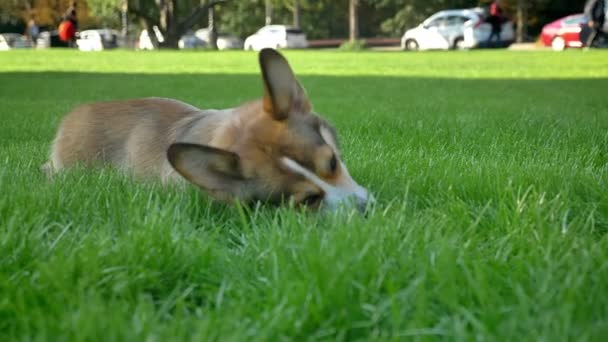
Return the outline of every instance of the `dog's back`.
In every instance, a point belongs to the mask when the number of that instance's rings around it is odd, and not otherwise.
[[[176,100],[160,98],[141,99],[94,103],[77,107],[64,118],[53,143],[50,163],[45,166],[48,172],[54,173],[77,164],[91,165],[98,164],[109,164],[119,168],[128,169],[136,174],[158,174],[166,163],[166,150],[175,138],[180,123],[187,124],[186,120],[204,115],[198,108]]]

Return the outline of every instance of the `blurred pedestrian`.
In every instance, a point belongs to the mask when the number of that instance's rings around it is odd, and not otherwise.
[[[591,30],[591,32],[586,42],[586,47],[591,48],[598,38],[603,32],[606,23],[606,19],[608,8],[607,0],[588,0],[585,6],[584,13],[588,21],[588,25]]]
[[[75,2],[71,4],[71,5],[66,12],[66,16],[73,24],[76,30],[78,29],[78,22],[76,8],[76,4]]]
[[[76,47],[76,35],[78,23],[76,10],[74,6],[71,6],[66,12],[63,19],[58,28],[59,38],[63,41],[67,43],[69,47]]]
[[[39,28],[36,23],[34,19],[33,18],[28,21],[26,32],[26,35],[33,45],[35,46],[37,39],[39,35]]]
[[[501,38],[502,25],[504,21],[504,16],[502,8],[501,8],[499,0],[494,0],[489,7],[489,16],[487,21],[491,26],[491,32],[488,38],[487,43],[488,46],[493,46],[492,42],[495,37],[497,44],[500,44]]]

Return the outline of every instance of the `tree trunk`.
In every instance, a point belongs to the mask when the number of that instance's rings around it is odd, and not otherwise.
[[[147,31],[150,42],[154,48],[154,49],[158,49],[160,44],[155,33],[154,29],[155,23],[148,18],[140,17],[139,16],[139,20],[142,27],[143,26],[146,31]]]
[[[160,29],[164,36],[164,42],[160,45],[163,47],[172,48],[174,49],[178,48],[178,42],[182,33],[178,30],[176,17],[177,11],[177,0],[161,0],[159,8],[160,12]]]
[[[266,0],[265,3],[265,25],[270,25],[272,22],[272,5],[270,0]]]
[[[177,16],[177,4],[178,0],[158,0],[158,6],[160,14],[160,21],[148,16],[143,12],[131,6],[128,7],[128,12],[132,14],[135,18],[138,18],[149,34],[151,41],[155,48],[178,48],[178,43],[181,36],[198,23],[205,12],[214,6],[228,2],[225,0],[209,0],[206,5],[201,4],[197,7],[187,16],[180,21]],[[157,41],[153,28],[154,26],[158,26],[165,41],[161,43]]]
[[[299,28],[301,27],[301,8],[299,0],[294,0],[293,15],[293,25],[294,27]]]
[[[516,40],[519,44],[525,41],[527,34],[527,5],[525,0],[518,0],[517,4],[516,19],[517,21]]]
[[[216,50],[218,49],[217,44],[217,35],[218,37],[217,29],[215,23],[214,13],[214,9],[215,8],[211,7],[208,10],[208,19],[209,41],[209,48]]]
[[[359,29],[358,16],[357,9],[359,4],[359,0],[349,0],[349,40],[352,42],[359,38]]]
[[[122,31],[121,33],[123,37],[125,45],[127,43],[128,27],[128,2],[127,0],[123,0],[121,11],[121,19]]]

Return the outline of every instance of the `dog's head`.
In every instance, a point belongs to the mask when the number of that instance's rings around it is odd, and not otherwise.
[[[264,84],[264,96],[262,100],[239,107],[235,122],[222,132],[226,141],[222,146],[231,146],[225,150],[203,145],[179,143],[171,145],[168,151],[168,158],[173,167],[188,180],[204,189],[217,199],[228,201],[236,200],[247,201],[260,200],[278,204],[289,201],[312,208],[334,208],[348,202],[363,210],[371,199],[371,194],[353,180],[341,159],[338,141],[334,128],[314,112],[305,91],[296,79],[286,59],[275,50],[265,49],[260,52],[259,58]]]

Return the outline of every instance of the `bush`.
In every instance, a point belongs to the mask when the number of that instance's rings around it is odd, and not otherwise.
[[[339,48],[339,50],[344,51],[360,51],[365,49],[366,47],[366,41],[364,40],[355,40],[353,41],[347,41],[341,44]]]

